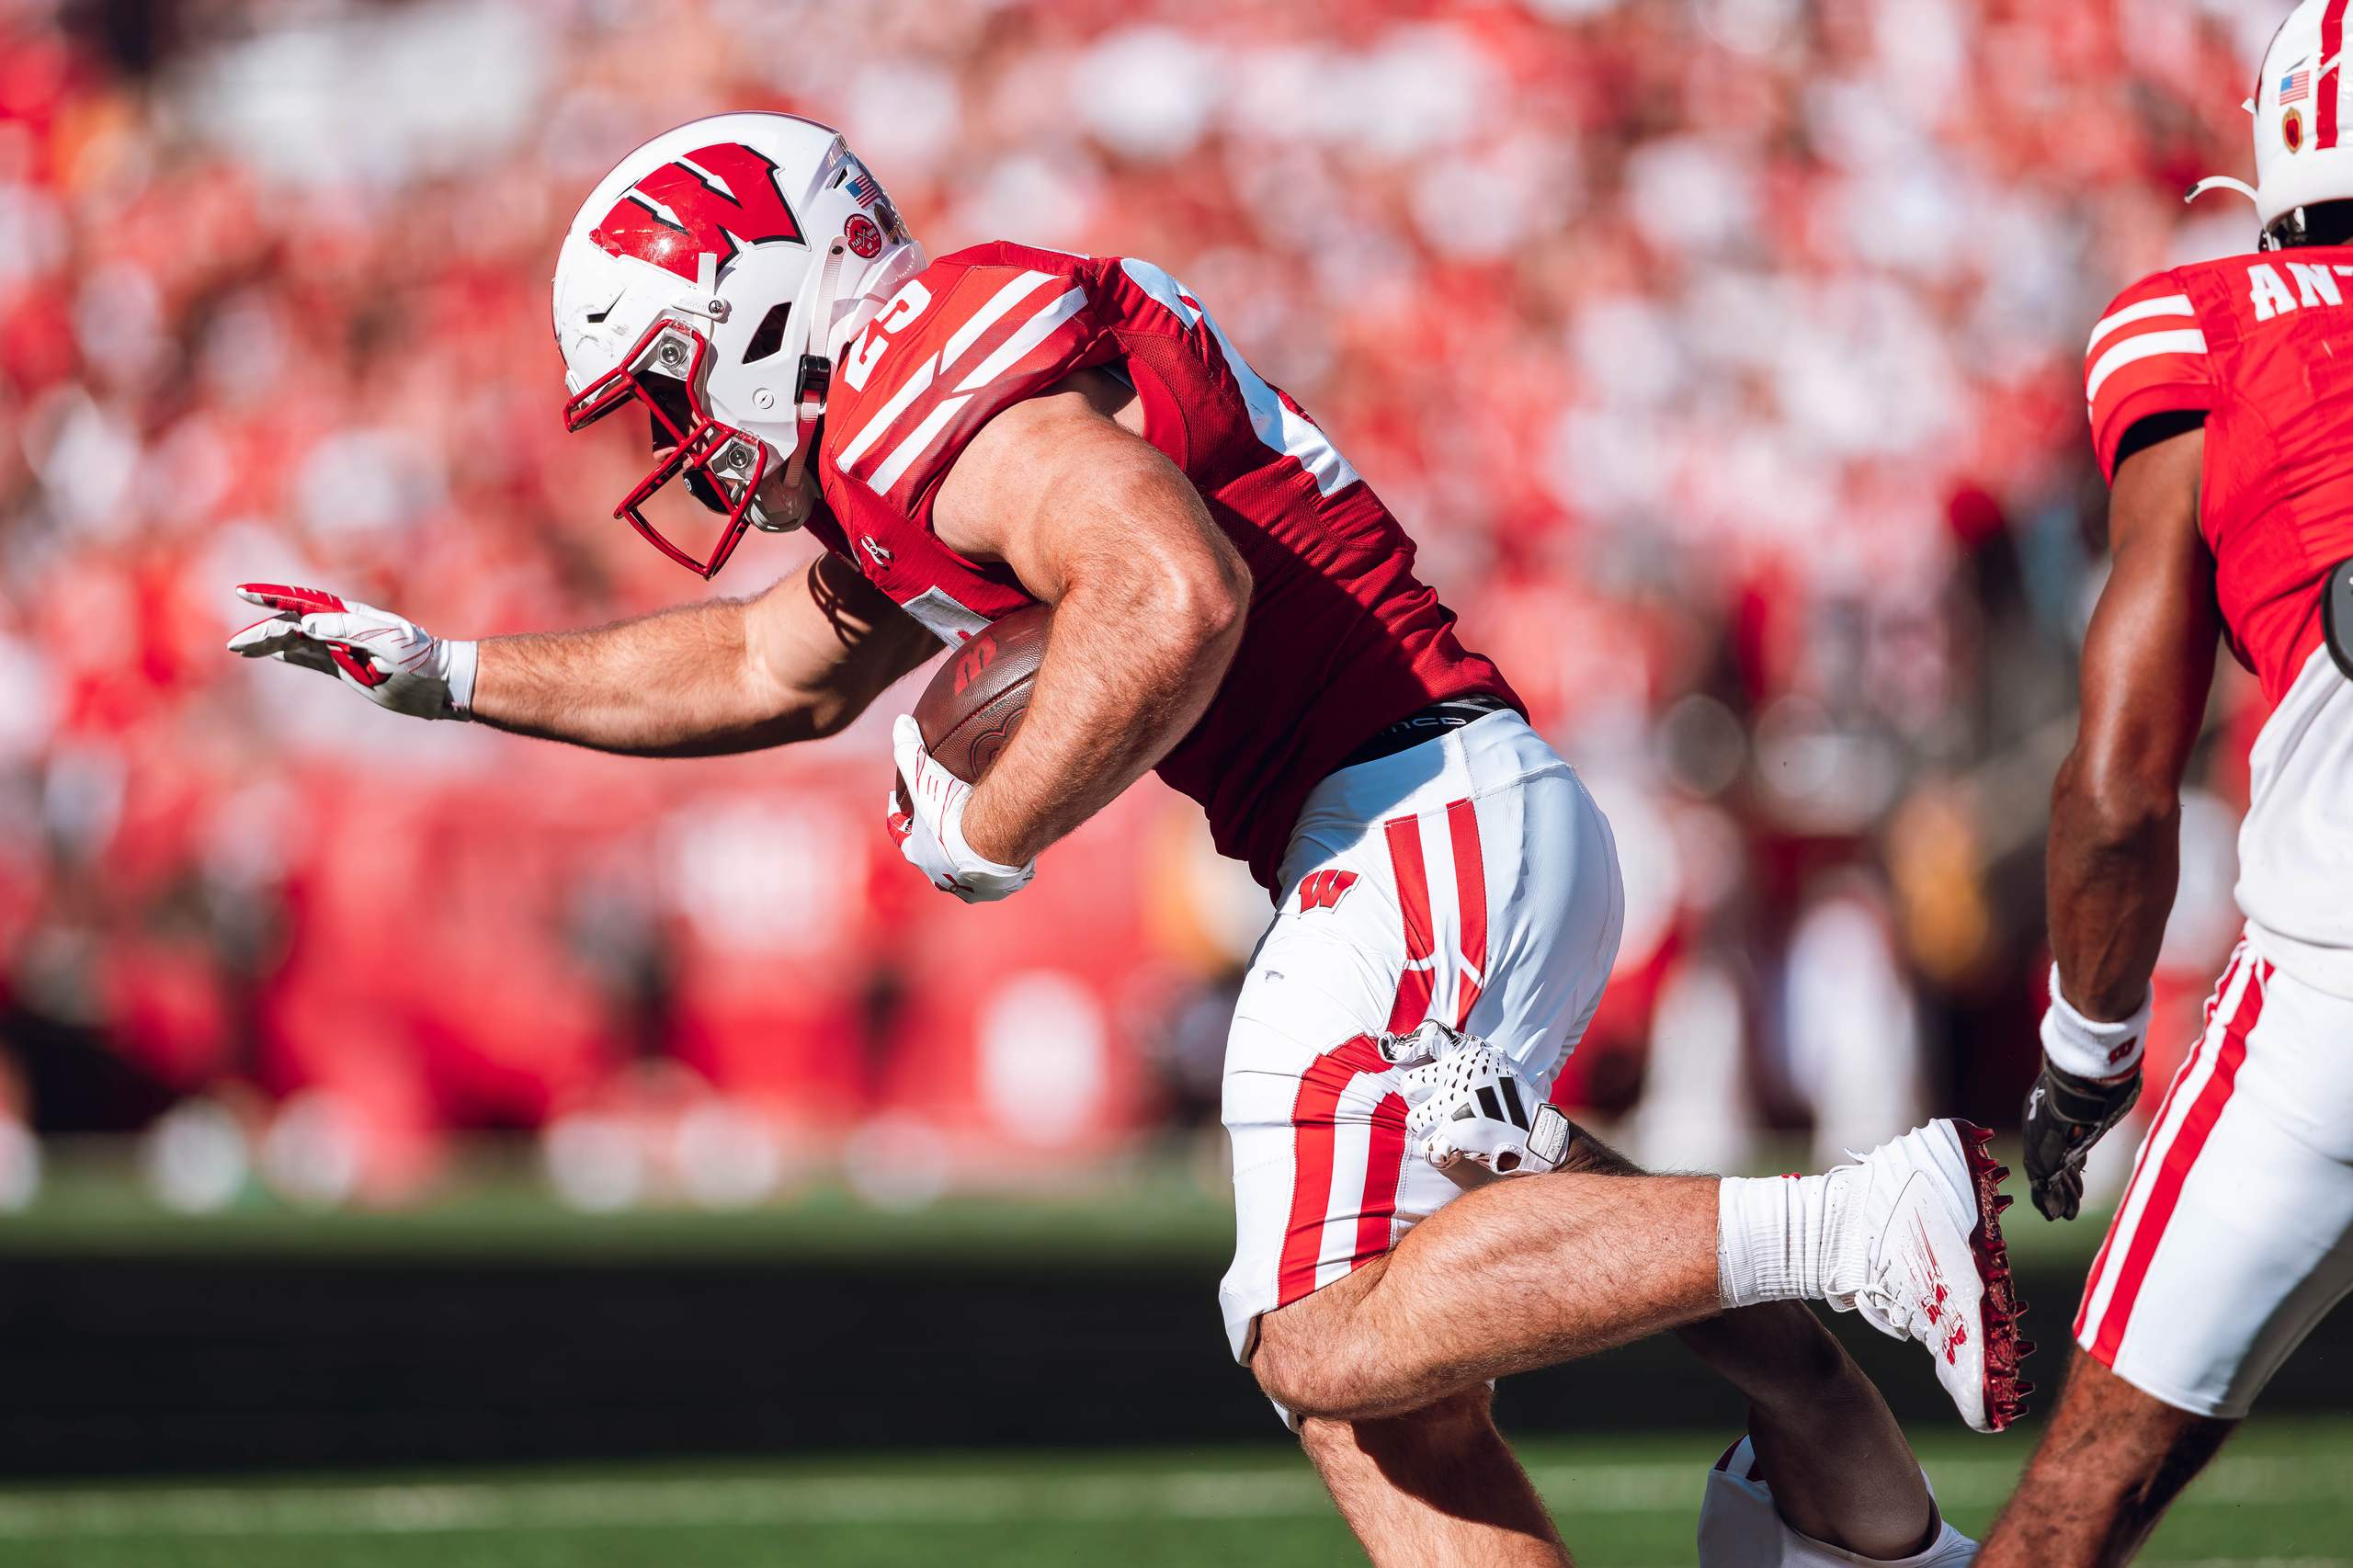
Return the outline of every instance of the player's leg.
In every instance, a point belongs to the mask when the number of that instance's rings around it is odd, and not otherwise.
[[[1222,1112],[1233,1146],[1237,1213],[1236,1258],[1221,1292],[1236,1358],[1249,1362],[1261,1316],[1376,1265],[1404,1230],[1463,1196],[1459,1183],[1408,1152],[1401,1075],[1375,1045],[1379,1034],[1433,1017],[1457,1023],[1472,1015],[1554,1069],[1596,1003],[1614,952],[1620,894],[1604,826],[1571,777],[1515,716],[1484,722],[1517,733],[1494,750],[1454,738],[1334,776],[1308,804],[1287,874],[1291,892],[1254,960],[1230,1037]],[[1491,1423],[1486,1387],[1475,1381],[1414,1408],[1297,1423],[1306,1449],[1374,1561],[1427,1565],[1567,1561],[1540,1502]],[[1524,772],[1550,770],[1552,796],[1580,803],[1562,819],[1597,840],[1606,875],[1588,876],[1574,898],[1529,886],[1516,800],[1481,801],[1473,751],[1506,764],[1505,790]],[[1532,945],[1520,919],[1531,895],[1544,897],[1549,924]]]
[[[1935,1344],[1937,1373],[1971,1424],[1995,1430],[2016,1413],[2018,1338],[1998,1221],[1998,1171],[1983,1153],[1984,1134],[1937,1122],[1822,1176],[1772,1179],[1606,1176],[1571,1170],[1498,1182],[1467,1194],[1419,1224],[1391,1252],[1260,1320],[1253,1368],[1270,1398],[1305,1415],[1367,1416],[1413,1410],[1476,1383],[1581,1357],[1761,1301],[1851,1299],[1884,1331]]]
[[[1259,1314],[1277,1300],[1304,1298],[1324,1278],[1372,1266],[1388,1244],[1401,1207],[1428,1199],[1406,1193],[1402,1104],[1383,1087],[1388,1066],[1359,1040],[1324,1052],[1307,1051],[1256,1018],[1236,1019],[1232,1059],[1248,1065],[1227,1084],[1228,1120],[1235,1140],[1238,1246],[1234,1267],[1222,1293],[1235,1354],[1246,1361]],[[1295,1420],[1304,1449],[1374,1562],[1442,1568],[1457,1564],[1552,1568],[1569,1561],[1540,1500],[1493,1426],[1483,1383],[1413,1410],[1370,1418]],[[1307,1107],[1296,1126],[1237,1119],[1234,1106],[1262,1096]],[[1300,943],[1271,938],[1261,949],[1259,971],[1282,974],[1311,960]]]
[[[1854,1568],[1860,1562],[1881,1568],[1967,1568],[1975,1559],[1977,1545],[1949,1524],[1939,1522],[1933,1536],[1915,1550],[1894,1557],[1867,1556],[1810,1536],[1791,1527],[1777,1506],[1775,1489],[1758,1460],[1753,1440],[1745,1435],[1727,1449],[1707,1474],[1697,1534],[1698,1568]]]
[[[2052,1425],[1980,1559],[1988,1565],[2099,1564],[2126,1562],[2180,1490],[2211,1458],[2287,1356],[2353,1285],[2353,1062],[2342,1047],[2353,1034],[2353,1003],[2302,986],[2244,947],[2213,998],[2205,1034],[2176,1076],[2143,1144],[2122,1201],[2090,1276],[2075,1325],[2080,1349]]]
[[[1532,1486],[1493,1423],[1489,1392],[1483,1386],[1409,1415],[1358,1422],[1313,1419],[1302,1423],[1302,1445],[1376,1568],[1429,1568],[1435,1564],[1479,1564],[1483,1568],[1559,1568],[1572,1560]]]
[[[1406,1168],[1403,1103],[1386,1085],[1395,1075],[1366,1040],[1355,1036],[1322,1052],[1299,1043],[1291,1028],[1308,1027],[1290,1010],[1320,1011],[1328,999],[1302,982],[1319,966],[1345,979],[1319,928],[1279,924],[1261,948],[1230,1045],[1225,1111],[1236,1163],[1237,1253],[1222,1294],[1235,1355],[1247,1362],[1261,1313],[1378,1264],[1402,1218],[1438,1197],[1424,1189],[1438,1173]],[[1304,1448],[1373,1562],[1440,1568],[1454,1564],[1554,1565],[1568,1562],[1542,1506],[1491,1423],[1483,1383],[1417,1408],[1365,1419],[1295,1419]]]
[[[1744,1309],[1685,1327],[1679,1335],[1695,1354],[1749,1399],[1750,1471],[1766,1483],[1779,1517],[1808,1538],[1876,1562],[1911,1558],[1940,1539],[1942,1519],[1916,1459],[1880,1392],[1813,1312],[1800,1303],[1781,1302]]]
[[[1358,1418],[1408,1413],[1494,1378],[1572,1358],[1761,1301],[1843,1298],[1888,1333],[1937,1339],[1938,1375],[1973,1425],[2000,1426],[2014,1405],[2015,1336],[1991,1165],[1977,1137],[1938,1123],[1824,1176],[1769,1181],[1554,1172],[1399,1205],[1397,1186],[1428,1177],[1401,1136],[1408,1108],[1370,1031],[1439,1017],[1485,1038],[1540,1094],[1597,1006],[1615,952],[1623,900],[1610,829],[1580,782],[1515,718],[1497,716],[1447,740],[1444,762],[1415,764],[1438,788],[1383,798],[1359,769],[1334,776],[1302,818],[1302,843],[1327,835],[1364,892],[1341,895],[1329,924],[1282,915],[1239,1006],[1226,1105],[1244,1210],[1292,1206],[1291,1228],[1279,1242],[1243,1236],[1226,1299],[1236,1349],[1278,1403],[1306,1415]],[[1335,1025],[1368,1032],[1331,1046],[1305,1079],[1250,1069]],[[1336,1140],[1322,1125],[1336,1109],[1375,1122],[1370,1141]],[[1368,1144],[1382,1176],[1380,1206],[1343,1200],[1363,1176]],[[1337,1019],[1285,1003],[1292,994],[1329,999],[1347,991]],[[1269,958],[1273,944],[1298,945],[1306,962]],[[1242,1031],[1264,1028],[1272,1044],[1246,1045]]]
[[[2142,1392],[2080,1351],[2074,1356],[2065,1390],[2018,1486],[1987,1537],[1978,1561],[1982,1568],[2100,1568],[2130,1562],[2174,1500],[2222,1446],[2238,1422],[2181,1410]]]
[[[1904,1433],[1877,1389],[1811,1310],[1797,1301],[1782,1301],[1749,1307],[1687,1324],[1677,1334],[1693,1354],[1748,1398],[1754,1471],[1768,1478],[1781,1517],[1805,1535],[1865,1557],[1891,1560],[1909,1556],[1938,1538],[1939,1514]],[[1641,1168],[1579,1129],[1573,1144],[1571,1165],[1598,1174],[1638,1176]]]

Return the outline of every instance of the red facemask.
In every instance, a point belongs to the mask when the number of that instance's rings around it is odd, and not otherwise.
[[[708,580],[725,563],[752,521],[750,510],[767,467],[768,449],[759,439],[712,418],[702,396],[704,372],[712,350],[705,335],[667,315],[657,317],[620,362],[568,402],[563,414],[567,431],[577,431],[633,402],[647,409],[657,461],[614,512],[671,559]],[[682,477],[696,500],[723,519],[719,538],[706,559],[699,559],[666,537],[643,513],[644,505],[665,485]]]

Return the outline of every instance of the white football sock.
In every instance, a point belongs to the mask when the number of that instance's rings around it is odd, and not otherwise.
[[[1785,1299],[1823,1300],[1828,1297],[1834,1270],[1851,1244],[1849,1221],[1856,1210],[1852,1183],[1869,1177],[1861,1166],[1847,1165],[1819,1176],[1722,1179],[1719,1183],[1719,1297],[1727,1309]]]

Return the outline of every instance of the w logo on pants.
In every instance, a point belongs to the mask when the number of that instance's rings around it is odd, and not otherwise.
[[[1301,884],[1299,912],[1304,914],[1318,908],[1334,908],[1358,879],[1357,872],[1324,869],[1309,874]]]

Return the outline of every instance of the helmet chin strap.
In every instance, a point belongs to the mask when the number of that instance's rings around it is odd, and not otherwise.
[[[796,445],[785,466],[781,483],[791,509],[789,515],[771,523],[763,518],[760,527],[788,528],[798,527],[807,512],[807,468],[830,385],[832,363],[827,352],[831,321],[847,251],[847,239],[836,235],[829,244],[806,310],[794,328],[801,348],[795,394]]]
[[[2211,189],[2225,189],[2236,192],[2251,201],[2258,201],[2256,190],[2245,182],[2230,176],[2209,176],[2199,181],[2190,187],[2184,199],[2186,203],[2194,201]]]
[[[2230,176],[2209,176],[2195,183],[2184,196],[2185,204],[2195,202],[2201,196],[2211,190],[2228,190],[2243,196],[2260,208],[2260,199],[2256,189],[2245,182]],[[2258,248],[2268,250],[2275,247],[2276,238],[2268,227],[2258,237]]]

